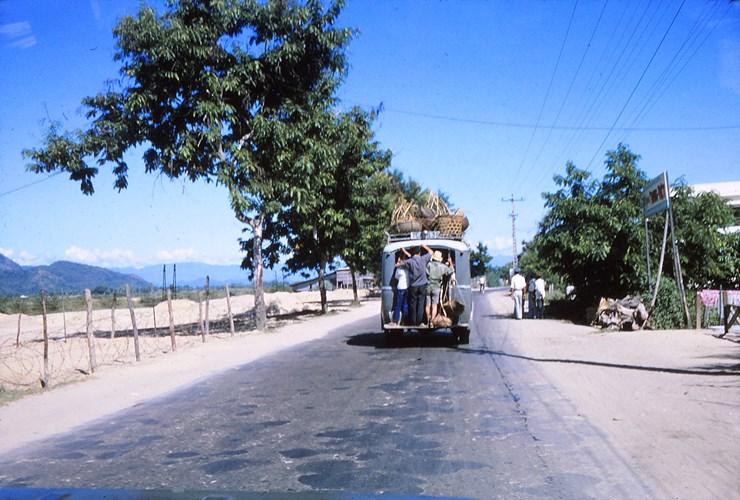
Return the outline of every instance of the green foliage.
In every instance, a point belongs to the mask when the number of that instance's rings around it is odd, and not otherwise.
[[[110,84],[107,90],[82,102],[91,125],[84,131],[60,132],[52,125],[41,148],[23,151],[32,172],[67,171],[80,185],[83,194],[93,194],[93,180],[101,166],[111,165],[117,190],[126,189],[128,166],[123,158],[126,152],[143,144],[145,171],[194,180],[217,181],[229,187],[230,201],[238,219],[246,224],[255,241],[250,262],[254,267],[257,328],[264,326],[265,314],[262,278],[263,226],[285,206],[299,206],[311,193],[306,180],[316,177],[315,166],[299,160],[303,154],[292,149],[301,145],[317,109],[324,113],[347,68],[344,50],[353,32],[335,26],[343,3],[339,0],[325,4],[317,0],[303,2],[234,0],[210,1],[174,0],[167,3],[163,15],[144,5],[136,16],[121,18],[114,30],[121,78]]]
[[[470,268],[471,276],[486,276],[488,272],[488,265],[492,259],[488,252],[488,247],[481,242],[478,242],[477,246],[470,252]]]
[[[640,192],[646,182],[645,174],[636,167],[640,157],[621,144],[613,151],[609,151],[605,162],[606,174],[601,182],[592,179],[589,172],[577,169],[571,162],[566,165],[566,175],[553,178],[560,190],[544,195],[547,212],[531,245],[535,251],[534,265],[547,268],[577,288],[579,300],[590,304],[602,296],[621,297],[645,284],[645,266],[641,251],[643,235],[641,224]]]
[[[663,276],[661,281],[655,306],[650,315],[650,323],[653,328],[658,329],[680,329],[686,327],[686,317],[682,307],[676,282],[671,276]],[[688,294],[687,299],[690,311],[694,310],[695,304],[695,294]]]
[[[526,245],[521,260],[522,268],[552,273],[551,281],[575,285],[578,307],[593,305],[601,296],[620,297],[645,289],[647,281],[644,248],[644,231],[640,193],[646,182],[646,175],[636,167],[639,157],[621,143],[616,150],[607,152],[605,177],[600,181],[592,179],[589,172],[577,169],[572,163],[567,163],[565,175],[554,177],[559,190],[544,195],[547,212],[534,239]],[[673,187],[671,197],[682,269],[687,289],[723,286],[727,288],[737,287],[740,268],[740,235],[723,234],[719,229],[733,223],[732,213],[727,203],[714,193],[695,195],[688,186],[680,182]],[[661,287],[655,313],[655,327],[676,327],[683,325],[685,320],[675,288],[675,274],[672,269],[672,249],[668,243]],[[657,269],[666,213],[651,218],[649,231],[653,280]]]
[[[734,220],[731,208],[721,197],[714,193],[695,194],[692,189],[683,182],[679,182],[674,187],[671,198],[673,206],[677,237],[686,287],[691,289],[710,288],[731,288],[738,285],[738,278],[740,274],[740,241],[737,234],[729,235],[721,233],[718,229],[732,225]],[[662,224],[656,223],[656,229],[662,228]]]

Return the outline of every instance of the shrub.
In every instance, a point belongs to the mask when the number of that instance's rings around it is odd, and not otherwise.
[[[680,329],[686,327],[686,321],[680,298],[676,282],[672,277],[666,276],[662,276],[655,307],[652,311],[650,317],[650,322],[653,328],[658,329]],[[687,292],[687,296],[689,311],[694,310],[695,295]],[[650,293],[645,293],[643,297],[651,297]]]

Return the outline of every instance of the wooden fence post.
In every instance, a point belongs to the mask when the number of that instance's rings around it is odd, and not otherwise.
[[[155,307],[156,306],[152,306],[153,317],[154,331],[155,336],[157,333],[156,313]]]
[[[207,274],[205,281],[205,336],[209,335],[209,326],[210,328],[209,321],[209,277]]]
[[[66,342],[67,340],[66,316],[66,310],[64,296],[65,296],[63,291],[62,290],[61,303],[62,301],[63,322],[64,341]]]
[[[199,326],[199,330],[202,337],[202,343],[206,341],[205,337],[203,317],[202,302],[202,298],[201,293],[199,290],[197,293],[198,298]]]
[[[21,328],[21,322],[22,312],[19,312],[18,316],[17,329],[16,344],[16,348],[18,348],[20,344],[19,343]]]
[[[116,292],[113,292],[112,302],[111,309],[111,326],[110,339],[114,339],[115,338],[116,330],[116,322],[115,318],[116,306],[116,298],[117,300]]]
[[[44,344],[43,355],[43,372],[41,384],[44,389],[48,388],[50,383],[49,370],[49,359],[48,354],[49,348],[47,323],[46,300],[46,293],[43,289],[41,292],[42,318],[43,319],[42,326],[43,340]]]
[[[94,339],[92,327],[92,318],[93,312],[91,292],[90,289],[85,289],[84,294],[86,305],[87,314],[86,325],[87,340],[88,346],[90,371],[93,374],[97,366]]]
[[[136,362],[140,361],[139,339],[138,328],[137,328],[135,315],[131,299],[130,290],[130,286],[127,284],[125,288],[126,292],[127,304],[129,309],[132,325],[134,340],[135,354]]]
[[[699,290],[696,293],[695,315],[696,325],[696,330],[701,329],[702,325],[701,317],[702,309],[702,305],[701,296]]]
[[[229,319],[230,333],[233,336],[235,333],[234,323],[233,318],[230,300],[230,292],[228,283],[226,285],[226,300],[228,316]]]
[[[174,322],[172,306],[171,294],[171,290],[168,288],[166,292],[166,296],[168,305],[169,321],[169,329],[171,340],[171,347],[173,352],[176,351],[176,342]]]

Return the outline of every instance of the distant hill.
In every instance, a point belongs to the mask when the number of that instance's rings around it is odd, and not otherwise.
[[[21,266],[10,259],[0,254],[0,295],[26,295],[38,293],[43,289],[50,293],[58,293],[62,291],[75,293],[80,292],[87,288],[94,289],[100,287],[119,289],[128,283],[133,289],[150,288],[151,284],[138,276],[131,274],[124,274],[98,267],[64,261],[59,261],[47,266]]]
[[[196,262],[176,263],[178,287],[188,286],[199,288],[204,286],[205,277],[209,275],[211,286],[222,286],[226,284],[251,285],[249,277],[249,271],[241,269],[239,265],[214,265]],[[116,272],[128,274],[136,274],[144,279],[161,287],[163,264],[135,268],[131,267],[123,268],[111,268]],[[166,267],[166,279],[169,286],[172,282],[173,265],[169,263]],[[269,271],[266,271],[265,281],[270,281],[272,277]]]

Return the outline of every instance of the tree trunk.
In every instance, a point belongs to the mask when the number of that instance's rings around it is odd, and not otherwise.
[[[263,229],[264,215],[258,215],[252,220],[251,225],[253,236],[253,248],[254,282],[255,318],[255,325],[258,330],[263,330],[266,325],[266,307],[265,303],[263,277],[264,273],[262,253]]]
[[[323,256],[320,258],[320,262],[318,272],[319,287],[321,303],[321,310],[322,314],[327,314],[327,299],[325,277],[325,260]]]
[[[356,274],[355,270],[353,266],[350,266],[350,271],[352,279],[353,295],[353,305],[359,305],[358,289],[357,284]]]

